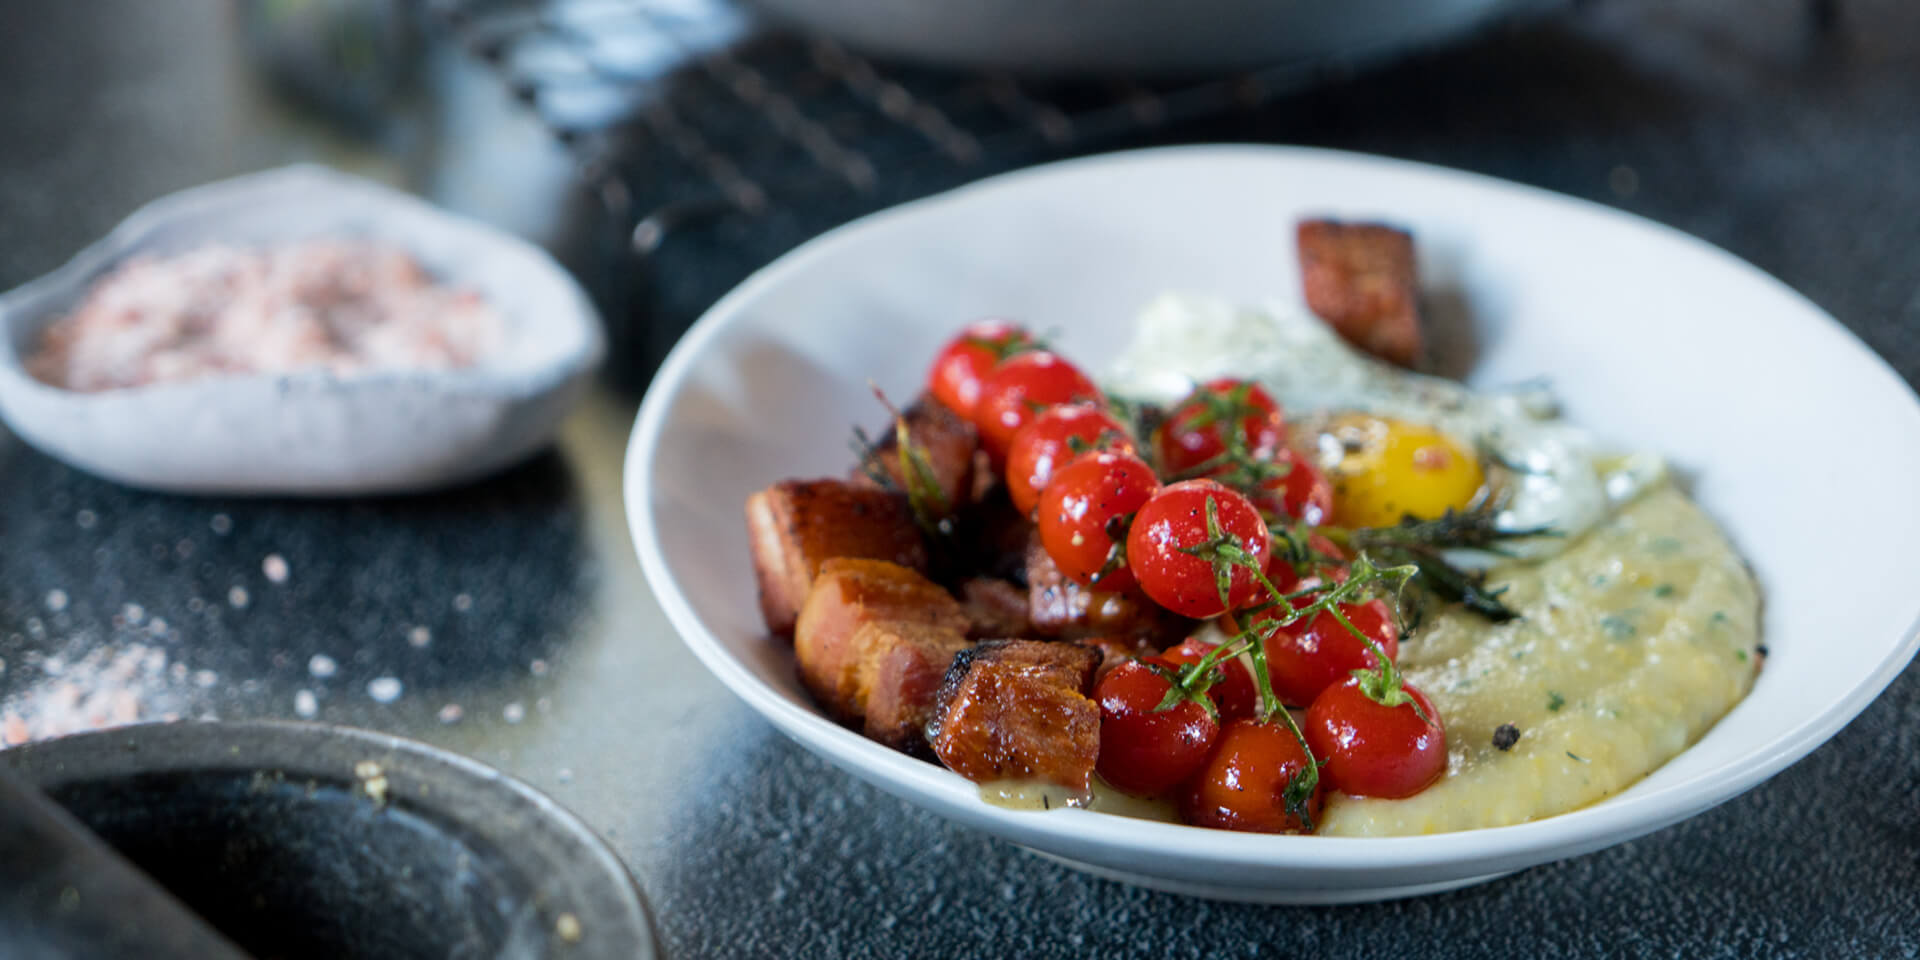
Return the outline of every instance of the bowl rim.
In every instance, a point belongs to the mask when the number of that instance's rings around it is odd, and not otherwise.
[[[824,232],[758,270],[707,309],[667,354],[643,400],[629,442],[622,479],[629,529],[645,577],[681,640],[721,682],[785,734],[848,770],[896,794],[943,806],[943,813],[1018,842],[1051,848],[1088,841],[1119,854],[1165,857],[1172,850],[1193,861],[1228,867],[1307,867],[1328,878],[1439,867],[1460,875],[1519,867],[1599,849],[1666,826],[1746,792],[1825,743],[1880,695],[1920,649],[1920,609],[1910,616],[1899,641],[1849,692],[1750,754],[1732,776],[1671,785],[1630,796],[1616,794],[1575,810],[1515,825],[1403,837],[1344,837],[1256,835],[1069,810],[1038,815],[990,806],[978,800],[974,786],[945,768],[899,754],[786,698],[725,649],[676,585],[653,516],[654,457],[674,404],[698,363],[749,304],[790,277],[808,271],[850,235],[1006,186],[1115,166],[1213,158],[1306,159],[1454,179],[1576,207],[1675,238],[1772,286],[1774,293],[1792,300],[1880,374],[1899,386],[1909,404],[1920,412],[1920,399],[1898,374],[1849,329],[1780,280],[1713,244],[1670,226],[1589,201],[1487,175],[1413,161],[1322,148],[1244,144],[1202,144],[1119,151],[1024,168],[876,212]]]

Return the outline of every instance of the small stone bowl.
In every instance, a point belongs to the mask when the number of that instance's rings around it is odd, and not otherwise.
[[[196,187],[153,201],[56,271],[0,296],[0,413],[16,433],[41,451],[89,472],[132,486],[182,493],[335,496],[414,492],[475,479],[523,459],[546,443],[605,355],[604,331],[591,304],[574,279],[541,249],[495,228],[439,210],[411,195],[322,167],[303,164]],[[337,376],[321,372],[219,377],[92,393],[61,389],[33,379],[24,365],[46,327],[73,308],[99,278],[132,255],[180,253],[213,242],[245,246],[272,245],[319,237],[368,239],[390,243],[411,253],[440,282],[481,293],[503,316],[504,343],[473,367],[448,371],[379,371]]]
[[[135,726],[56,739],[0,751],[0,766],[36,787],[236,944],[255,956],[288,959],[555,957],[570,960],[653,960],[659,956],[654,929],[640,891],[621,862],[587,827],[548,798],[477,762],[412,741],[350,728],[280,722],[182,722]]]

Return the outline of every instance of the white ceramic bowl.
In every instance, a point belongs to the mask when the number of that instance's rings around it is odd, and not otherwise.
[[[192,188],[149,203],[57,271],[0,296],[0,411],[14,431],[38,449],[82,469],[134,486],[191,493],[334,495],[410,492],[472,479],[524,459],[547,441],[605,354],[604,335],[594,309],[573,278],[538,247],[484,224],[450,214],[397,190],[317,166],[295,166]],[[72,307],[101,275],[131,255],[180,252],[212,242],[257,246],[314,237],[361,237],[390,242],[410,252],[440,281],[479,292],[501,312],[507,334],[501,347],[469,369],[375,372],[338,377],[317,373],[223,377],[95,393],[57,389],[28,376],[21,358],[36,346],[41,331]]]
[[[1474,175],[1379,158],[1304,149],[1218,146],[1117,154],[1020,172],[874,216],[815,240],[749,279],[702,318],[667,359],[641,409],[627,458],[626,493],[632,533],[646,574],[685,642],[724,683],[796,741],[876,785],[956,820],[1105,876],[1204,896],[1282,902],[1349,902],[1442,890],[1622,842],[1702,811],[1764,781],[1829,738],[1871,701],[1913,656],[1920,602],[1906,585],[1907,546],[1920,536],[1920,403],[1893,372],[1829,316],[1762,272],[1696,239],[1613,210]],[[934,351],[963,321],[1005,315],[1058,332],[1057,344],[1097,371],[1129,336],[1134,309],[1163,289],[1209,292],[1246,300],[1299,297],[1291,230],[1299,215],[1388,218],[1416,231],[1426,285],[1470,304],[1480,344],[1476,383],[1549,376],[1572,417],[1614,440],[1669,454],[1753,566],[1765,592],[1763,637],[1772,652],[1753,692],[1696,745],[1627,791],[1577,812],[1501,829],[1395,839],[1257,836],[1138,821],[1084,811],[1022,812],[986,805],[958,775],[878,746],[822,717],[797,682],[788,647],[767,637],[757,611],[741,510],[749,492],[785,477],[844,474],[848,425],[877,420],[868,377],[899,398],[912,396]]]

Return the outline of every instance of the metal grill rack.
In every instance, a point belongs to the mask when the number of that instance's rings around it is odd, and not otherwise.
[[[1038,159],[1091,150],[1118,139],[1191,120],[1256,109],[1269,98],[1344,65],[1291,66],[1192,81],[1085,81],[1038,83],[999,73],[961,72],[877,63],[824,38],[757,28],[726,0],[432,0],[425,7],[435,26],[501,73],[506,83],[577,153],[585,181],[598,191],[612,214],[628,218],[632,251],[644,257],[656,251],[675,230],[712,217],[762,216],[799,200],[859,212],[899,198],[891,189],[905,171],[935,188]]]
[[[577,158],[583,183],[604,207],[581,272],[608,321],[616,384],[638,389],[693,317],[752,270],[818,232],[876,209],[1031,163],[1123,146],[1261,135],[1288,97],[1322,79],[1354,72],[1355,58],[1182,80],[1082,79],[1050,81],[990,72],[950,70],[875,61],[823,38],[757,26],[729,0],[416,0],[432,32],[490,65]],[[1827,33],[1840,17],[1839,0],[1784,0],[1804,7],[1811,31]],[[1545,15],[1598,5],[1599,0],[1538,0],[1526,10]],[[1506,56],[1496,42],[1497,78],[1526,80],[1525,59]]]
[[[825,194],[842,194],[853,211],[900,199],[888,190],[904,172],[937,188],[1033,160],[1099,149],[1105,144],[1202,119],[1253,114],[1272,99],[1326,76],[1351,72],[1360,56],[1189,80],[1036,82],[1001,73],[956,71],[877,63],[824,38],[757,26],[730,0],[416,0],[439,32],[495,68],[507,83],[579,157],[584,181],[599,191],[613,215],[629,218],[633,252],[651,255],[676,228],[711,217],[767,214],[797,200],[817,205]],[[1802,0],[1814,31],[1829,30],[1840,17],[1840,0]],[[1536,0],[1534,11],[1593,6],[1598,0]]]

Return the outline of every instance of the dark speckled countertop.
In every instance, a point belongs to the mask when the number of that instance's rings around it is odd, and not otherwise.
[[[556,449],[498,478],[451,493],[357,503],[172,498],[125,490],[49,461],[0,430],[0,709],[78,722],[88,714],[309,717],[408,734],[500,766],[549,792],[609,838],[654,901],[672,955],[850,957],[1907,957],[1920,956],[1920,675],[1911,669],[1834,741],[1759,789],[1682,824],[1618,847],[1455,893],[1371,906],[1303,909],[1214,904],[1095,880],[950,824],[849,778],[786,742],[711,679],[674,638],[638,572],[624,530],[618,468],[637,398],[603,387],[565,425]],[[1912,382],[1920,378],[1920,6],[1900,0],[1840,4],[1837,26],[1816,30],[1801,2],[1599,0],[1276,102],[1264,111],[1156,136],[1307,143],[1376,152],[1471,169],[1609,203],[1709,239],[1777,275],[1843,320]],[[0,12],[0,289],[47,271],[147,198],[193,183],[295,159],[317,159],[390,180],[563,249],[584,231],[566,157],[485,75],[455,55],[426,56],[409,91],[380,108],[381,121],[344,136],[268,92],[243,55],[232,4],[105,1]],[[750,269],[835,221],[803,212],[677,238],[654,262],[654,313],[613,318],[669,331]],[[87,701],[88,684],[105,674],[129,694]],[[1910,579],[1890,574],[1861,588],[1912,591]],[[1809,503],[1804,522],[1854,505]],[[903,196],[935,188],[902,174]]]

